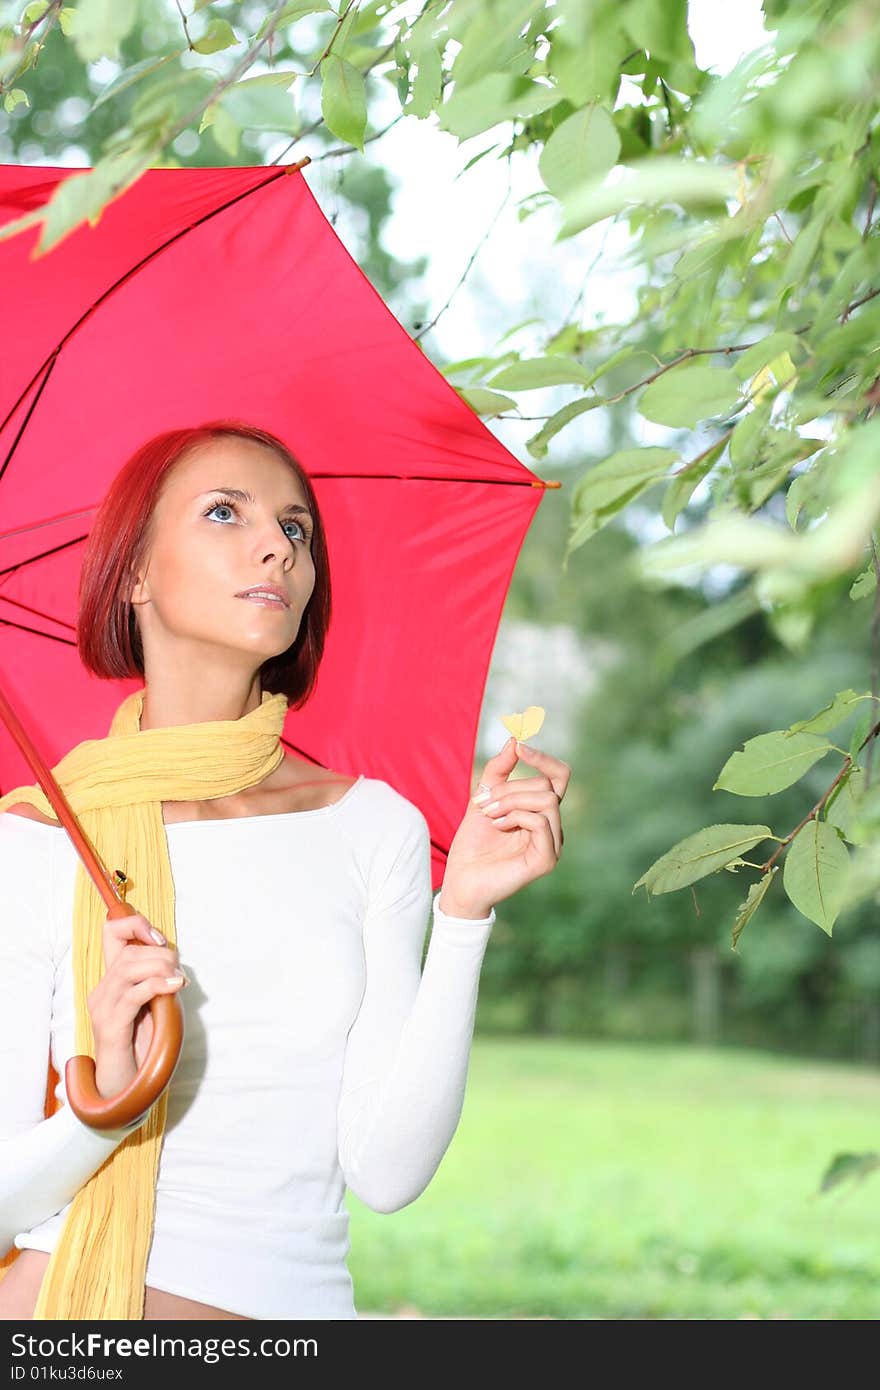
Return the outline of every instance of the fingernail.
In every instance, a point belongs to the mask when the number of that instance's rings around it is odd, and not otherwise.
[[[172,976],[166,977],[166,982],[173,984],[181,984],[185,983],[183,975],[174,975]]]
[[[528,745],[517,740],[517,749],[529,752],[533,752],[537,751],[532,747]]]
[[[151,927],[150,931],[155,941],[159,944],[165,944],[166,938],[158,931]]]
[[[480,804],[486,801],[490,797],[491,793],[490,789],[485,789],[474,795],[473,800],[475,804]]]

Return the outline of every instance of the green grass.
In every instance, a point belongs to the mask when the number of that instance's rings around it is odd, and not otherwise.
[[[418,1200],[394,1214],[375,1213],[348,1193],[352,1246],[349,1260],[358,1311],[392,1314],[405,1307],[430,1317],[875,1319],[880,1313],[880,1175],[817,1196],[821,1175],[834,1152],[880,1149],[880,1072],[829,1062],[806,1061],[751,1051],[479,1037],[474,1041],[465,1106],[458,1130],[434,1179]]]

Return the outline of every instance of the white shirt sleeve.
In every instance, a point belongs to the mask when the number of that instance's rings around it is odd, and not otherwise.
[[[67,1104],[47,1119],[44,1115],[55,975],[52,933],[52,863],[47,838],[7,827],[13,816],[0,812],[0,1258],[12,1247],[14,1237],[60,1211],[121,1143],[147,1116],[126,1127],[100,1132],[81,1122]],[[60,1080],[61,1095],[66,1095],[63,1075]]]
[[[437,892],[433,900],[433,926],[423,972],[420,965],[431,907],[430,830],[424,815],[410,803],[414,815],[389,864],[374,866],[363,930],[366,982],[360,1008],[348,1035],[338,1111],[339,1158],[346,1183],[359,1199],[376,1211],[388,1213],[406,1206],[423,1192],[438,1168],[456,1130],[463,1106],[481,966],[495,916],[472,920],[450,917],[440,911]]]

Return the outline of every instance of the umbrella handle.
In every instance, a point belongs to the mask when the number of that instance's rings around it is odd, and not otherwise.
[[[170,1082],[179,1060],[184,1031],[183,1012],[179,995],[157,995],[149,1002],[154,1031],[148,1053],[134,1079],[115,1097],[103,1098],[97,1089],[95,1059],[85,1054],[68,1058],[65,1068],[65,1081],[68,1105],[81,1121],[93,1128],[101,1130],[127,1126],[140,1118],[160,1096]],[[136,914],[132,906],[120,900],[109,906],[108,917],[115,918]],[[131,944],[146,945],[134,940]]]
[[[150,1002],[153,1033],[147,1057],[132,1082],[114,1098],[106,1099],[97,1090],[95,1062],[91,1056],[78,1055],[69,1058],[65,1067],[65,1083],[68,1103],[82,1123],[99,1130],[125,1126],[142,1117],[169,1083],[178,1062],[183,1040],[183,1010],[178,996],[156,996]],[[87,835],[80,824],[62,788],[0,687],[0,717],[25,757],[107,908],[109,918],[117,918],[135,914],[135,908],[125,902]]]

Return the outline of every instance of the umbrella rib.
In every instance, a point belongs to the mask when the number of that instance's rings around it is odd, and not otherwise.
[[[5,603],[19,610],[32,616],[55,624],[69,631],[75,632],[75,625],[65,620],[59,619],[44,611],[15,599],[4,595],[0,591],[0,598]]]
[[[0,482],[18,445],[52,373],[59,349],[60,344],[38,369],[10,410],[0,429],[4,429],[40,375],[44,373],[43,379],[27,411],[6,458],[0,466]]]
[[[53,634],[18,623],[6,618],[0,617],[0,626],[13,628],[17,630],[49,640],[57,641],[70,646],[76,646],[75,639],[71,639],[60,635]],[[50,621],[58,621],[51,618]]]
[[[63,542],[58,545],[38,554],[10,565],[5,569],[0,569],[0,579],[8,575],[24,569],[28,566],[58,553],[85,540],[89,533],[85,533],[70,540]]]
[[[204,214],[194,222],[181,229],[131,267],[100,295],[68,330],[47,358],[36,371],[0,425],[0,432],[5,430],[10,420],[39,377],[40,373],[48,368],[47,379],[56,358],[65,344],[100,305],[107,298],[151,260],[192,230],[277,179],[290,173],[296,166],[287,165],[275,170],[270,176]],[[44,381],[6,457],[0,466],[1,481],[17,447],[28,420],[45,385]]]

